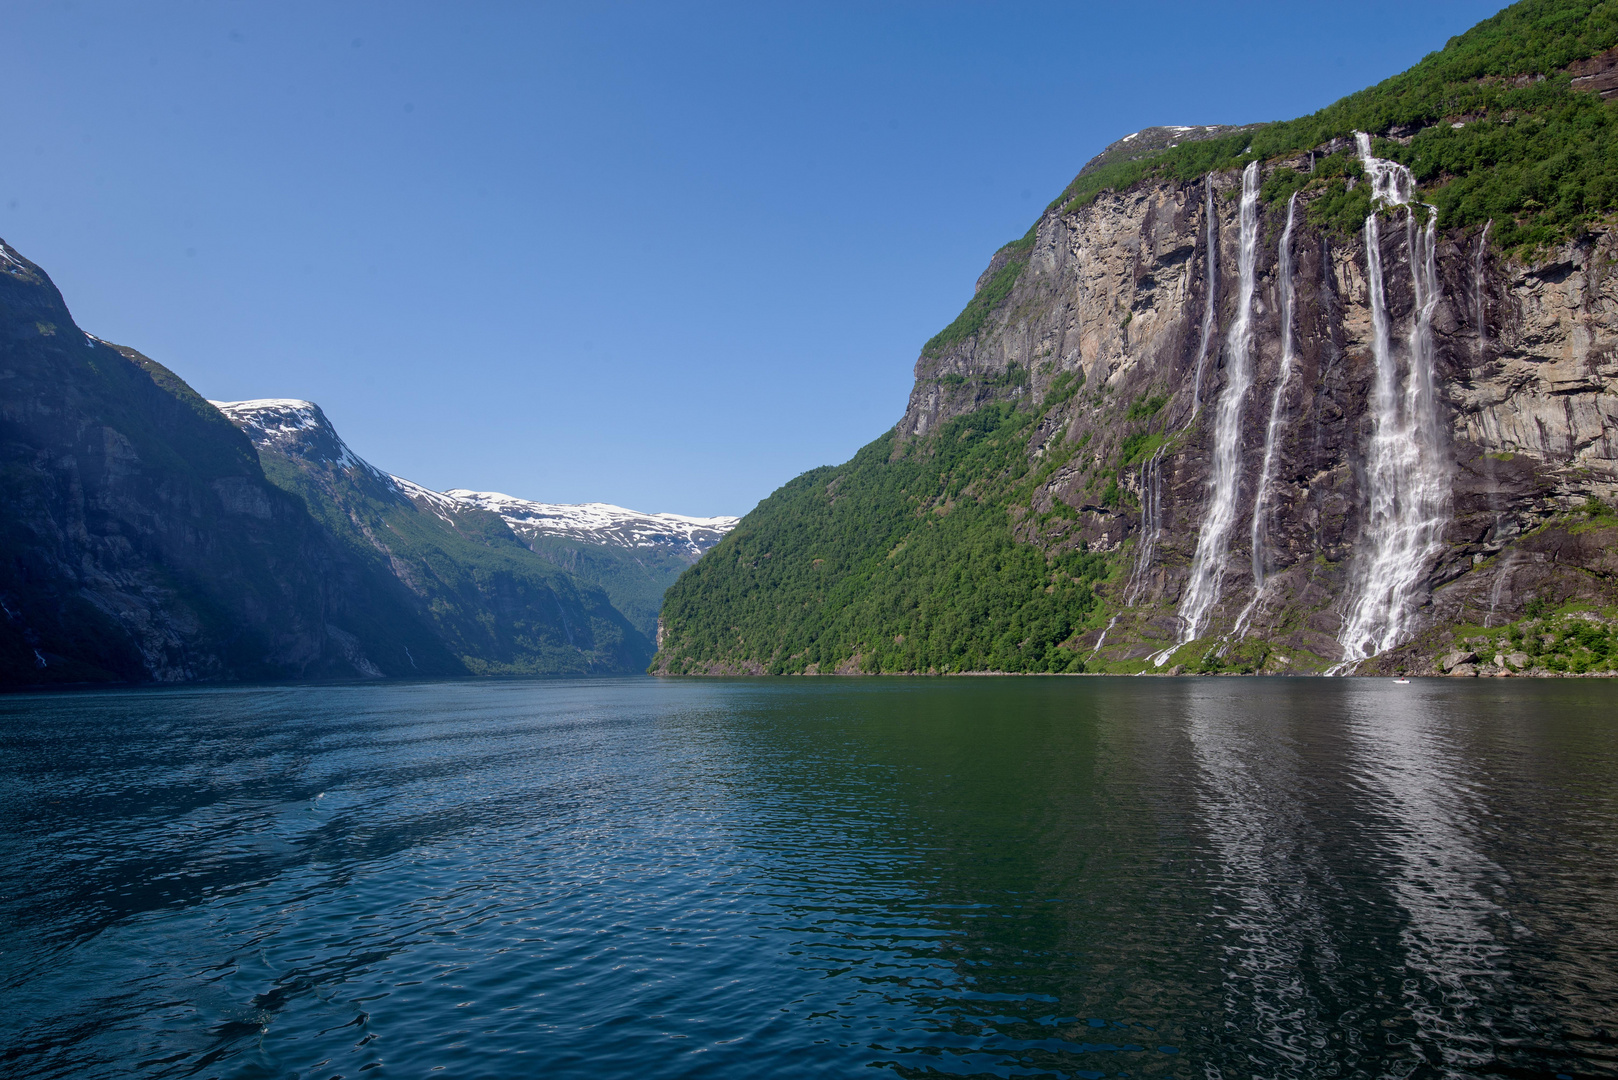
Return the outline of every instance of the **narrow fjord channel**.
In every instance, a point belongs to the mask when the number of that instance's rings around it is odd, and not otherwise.
[[[1007,678],[732,681],[645,680],[467,682],[36,695],[0,699],[0,793],[6,824],[0,888],[4,1071],[11,1077],[495,1077],[1110,1076],[1618,1076],[1618,909],[1613,906],[1618,773],[1610,697],[1603,682]]]

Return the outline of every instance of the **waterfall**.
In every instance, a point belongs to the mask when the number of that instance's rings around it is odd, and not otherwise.
[[[1480,351],[1487,345],[1485,267],[1488,234],[1492,219],[1485,224],[1480,236],[1478,246],[1474,259],[1473,276],[1474,295],[1476,306],[1476,323],[1477,347]]]
[[[1436,396],[1432,318],[1440,296],[1435,262],[1437,210],[1429,206],[1426,226],[1417,226],[1413,210],[1406,210],[1405,229],[1416,310],[1408,345],[1408,367],[1402,387],[1386,311],[1379,220],[1375,208],[1364,225],[1375,369],[1370,403],[1372,424],[1367,470],[1369,498],[1362,536],[1369,544],[1357,577],[1357,587],[1340,635],[1345,667],[1404,642],[1416,594],[1430,559],[1438,547],[1449,510],[1448,474],[1439,454],[1441,435]],[[1403,166],[1371,156],[1369,135],[1355,134],[1375,199],[1384,204],[1409,205],[1414,191],[1413,178]]]
[[[1251,529],[1252,570],[1256,589],[1262,589],[1266,578],[1264,530],[1267,523],[1265,515],[1275,460],[1277,438],[1280,432],[1285,390],[1295,360],[1293,329],[1295,294],[1293,282],[1294,269],[1291,246],[1297,196],[1295,192],[1289,201],[1286,224],[1280,239],[1278,253],[1278,269],[1280,281],[1280,311],[1282,350],[1277,380],[1271,399],[1260,477],[1255,499]]]
[[[1115,613],[1109,621],[1098,638],[1095,646],[1091,653],[1085,658],[1087,662],[1095,657],[1103,646],[1107,636],[1110,631],[1117,622],[1118,617]]]
[[[1161,476],[1160,465],[1165,446],[1160,446],[1142,466],[1140,487],[1142,504],[1140,538],[1134,566],[1124,597],[1125,606],[1133,606],[1143,591],[1162,530],[1161,507]]]
[[[1213,197],[1213,174],[1209,173],[1205,181],[1205,208],[1207,264],[1206,271],[1207,283],[1205,308],[1201,326],[1201,335],[1195,370],[1193,408],[1190,419],[1194,420],[1200,409],[1200,394],[1206,357],[1215,326],[1217,310],[1218,252],[1217,218]]]
[[[1258,229],[1257,203],[1259,191],[1258,163],[1254,160],[1245,168],[1240,206],[1239,289],[1237,312],[1226,339],[1229,359],[1225,384],[1217,402],[1210,481],[1210,500],[1202,522],[1186,595],[1180,607],[1181,645],[1196,639],[1205,627],[1208,614],[1220,596],[1229,538],[1236,516],[1236,504],[1241,472],[1240,449],[1243,405],[1251,384],[1251,311],[1254,293]]]

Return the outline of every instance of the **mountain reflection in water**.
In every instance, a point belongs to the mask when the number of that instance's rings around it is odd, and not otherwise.
[[[674,1077],[846,1076],[873,1066],[903,1076],[1618,1076],[1618,919],[1613,878],[1618,819],[1618,713],[1606,682],[1013,678],[918,680],[460,682],[91,693],[0,698],[0,989],[0,1071],[15,1077],[350,1077],[376,1075]]]

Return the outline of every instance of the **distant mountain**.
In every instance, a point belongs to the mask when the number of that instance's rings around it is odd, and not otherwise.
[[[46,272],[0,241],[0,559],[0,686],[96,681],[159,681],[465,674],[466,668],[444,648],[397,579],[376,573],[312,519],[301,502],[270,483],[249,440],[172,372],[132,349],[111,345],[79,330]]]
[[[711,538],[673,519],[652,529],[621,522],[592,547],[587,533],[521,539],[498,513],[390,476],[353,454],[315,404],[287,399],[209,404],[162,364],[82,332],[46,273],[0,240],[0,618],[0,688],[65,683],[524,674],[626,673],[644,670],[653,650],[660,559],[686,563]],[[611,559],[629,557],[653,585],[615,586],[636,618],[621,614],[597,578],[621,577]],[[536,554],[534,544],[578,547]]]
[[[734,528],[740,519],[732,517],[693,517],[664,513],[644,513],[604,503],[568,504],[538,503],[498,493],[452,489],[439,497],[497,513],[532,550],[568,572],[603,589],[622,613],[649,638],[654,638],[664,594],[690,565]]]
[[[736,517],[693,517],[667,513],[644,513],[605,503],[551,504],[520,499],[500,493],[452,489],[444,493],[448,497],[498,513],[518,534],[527,538],[551,536],[631,549],[654,548],[694,559],[713,546],[741,520]]]
[[[447,496],[381,471],[352,452],[317,405],[293,398],[211,403],[248,435],[271,482],[301,499],[311,514],[357,558],[397,580],[414,599],[418,616],[432,626],[449,652],[471,672],[481,674],[572,674],[641,671],[653,651],[652,635],[623,616],[602,588],[557,566],[556,560],[537,556],[498,515],[472,502]]]

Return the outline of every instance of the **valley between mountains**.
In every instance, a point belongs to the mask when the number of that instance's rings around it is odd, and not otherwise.
[[[640,513],[607,504],[554,505],[485,492],[436,492],[382,471],[352,452],[316,404],[295,399],[208,403],[172,372],[132,349],[112,345],[79,330],[46,273],[0,241],[0,387],[0,463],[6,511],[0,532],[0,686],[261,679],[623,674],[644,670],[655,649],[656,618],[662,594],[677,576],[735,525],[735,519]]]
[[[848,461],[793,478],[741,519],[641,513],[603,504],[555,505],[473,490],[432,491],[373,466],[349,449],[316,404],[293,399],[209,403],[160,363],[82,332],[43,270],[0,242],[0,684],[492,675],[946,673],[1613,675],[1618,659],[1618,0],[1522,0],[1401,73],[1308,116],[1278,123],[1155,127],[1123,137],[1092,159],[1022,236],[994,252],[959,317],[922,346],[901,419]]]

